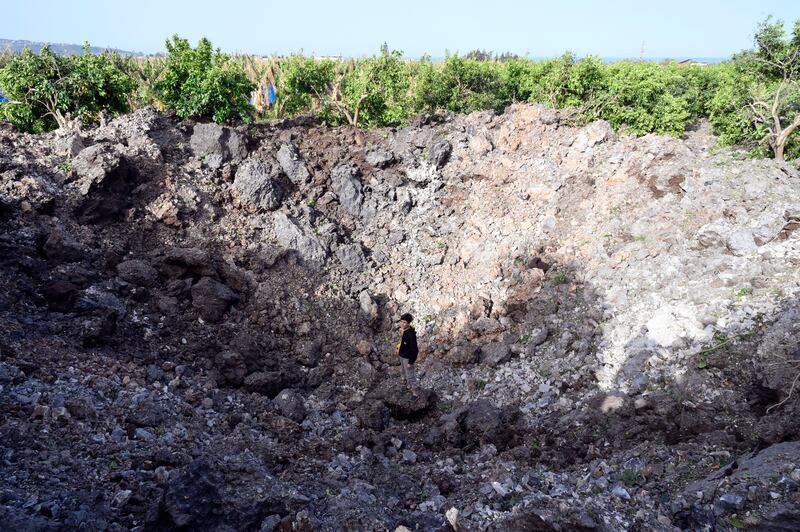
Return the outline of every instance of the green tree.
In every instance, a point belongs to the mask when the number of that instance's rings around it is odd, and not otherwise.
[[[423,112],[431,112],[441,109],[457,112],[470,112],[489,109],[502,111],[511,100],[507,92],[508,85],[505,81],[501,64],[493,61],[481,61],[448,54],[442,65],[435,65],[427,59],[420,70],[415,90],[415,108]]]
[[[90,123],[96,120],[102,110],[117,114],[128,111],[128,97],[133,89],[133,81],[116,66],[115,55],[106,53],[97,55],[89,53],[89,46],[86,42],[83,55],[69,56],[59,56],[45,46],[37,55],[28,49],[15,56],[0,70],[0,87],[13,102],[0,107],[0,114],[21,130],[31,132],[43,132],[67,126],[71,118],[79,118],[84,122]]]
[[[334,78],[335,62],[328,59],[318,60],[300,55],[293,55],[280,62],[276,74],[276,93],[275,116],[281,117],[286,115],[293,116],[301,113],[313,111],[319,112],[323,109],[321,101],[325,98]]]
[[[690,106],[685,97],[684,85],[685,80],[676,69],[651,63],[620,62],[608,66],[608,86],[600,104],[599,116],[616,128],[624,125],[630,133],[640,135],[652,132],[675,136],[682,136],[692,117]]]
[[[165,44],[168,52],[162,75],[156,84],[159,97],[166,106],[175,110],[176,114],[181,117],[203,117],[210,118],[219,123],[231,122],[238,119],[247,122],[252,120],[252,107],[248,102],[255,85],[249,80],[240,65],[232,61],[229,56],[218,50],[214,51],[211,42],[204,37],[199,41],[196,48],[192,48],[187,40],[176,36]]]
[[[800,155],[800,148],[794,134],[800,126],[800,86],[797,81],[800,70],[800,21],[795,22],[791,35],[787,36],[782,20],[773,21],[769,18],[759,24],[754,37],[754,49],[741,52],[733,57],[733,68],[724,70],[718,90],[710,105],[710,118],[725,143],[749,146],[756,155],[771,155],[778,160],[783,160],[787,157],[794,158]]]

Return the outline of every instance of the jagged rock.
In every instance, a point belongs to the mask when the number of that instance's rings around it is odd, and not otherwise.
[[[291,218],[282,212],[275,212],[273,219],[277,241],[284,248],[297,251],[300,257],[305,260],[314,263],[320,264],[324,262],[327,256],[326,248],[322,244],[319,239],[310,235],[299,225],[295,219]]]
[[[48,259],[63,262],[73,262],[78,261],[86,257],[86,251],[81,247],[80,243],[76,241],[72,235],[58,228],[54,228],[49,234],[42,247],[43,250]]]
[[[683,303],[679,305],[669,305],[659,308],[647,323],[648,337],[659,345],[666,347],[672,347],[685,338],[696,339],[703,339],[705,333],[700,322],[696,318],[692,309]]]
[[[364,290],[359,295],[359,306],[362,313],[370,322],[375,323],[379,317],[379,309],[377,304],[372,297],[368,290]]]
[[[201,159],[209,168],[218,169],[226,163],[238,164],[247,156],[247,150],[245,140],[243,136],[233,129],[212,123],[196,124],[190,140],[191,148],[195,156]]]
[[[736,256],[746,256],[755,252],[758,248],[753,237],[752,231],[745,229],[742,229],[735,231],[728,237],[727,244],[728,249]]]
[[[13,169],[6,172],[0,173],[0,203],[10,206],[16,203],[23,212],[32,210],[43,213],[49,213],[53,210],[57,188],[47,175],[32,175]]]
[[[0,521],[7,530],[39,532],[54,532],[63,529],[63,525],[54,523],[39,515],[30,515],[22,509],[11,507],[4,504],[0,506]]]
[[[163,518],[171,527],[186,528],[210,528],[211,523],[219,520],[219,516],[222,512],[220,491],[218,487],[223,483],[221,476],[214,470],[210,466],[206,459],[200,458],[190,464],[177,476],[170,483],[165,492],[161,507]]]
[[[222,351],[215,356],[215,364],[217,368],[224,380],[223,382],[230,385],[237,386],[242,384],[247,373],[247,367],[243,356],[239,353],[235,351]]]
[[[779,489],[774,479],[780,479],[787,469],[795,468],[800,462],[800,442],[793,441],[774,444],[759,452],[748,453],[701,480],[690,483],[683,492],[683,496],[686,500],[698,501],[687,510],[681,509],[676,512],[676,524],[689,528],[698,526],[705,522],[714,522],[718,517],[733,513],[742,513],[757,504],[759,517],[756,523],[759,530],[790,530],[800,520],[800,512],[796,506],[791,507],[769,494],[770,489]],[[697,493],[717,494],[716,498],[704,504],[705,499],[697,500]]]
[[[359,215],[363,201],[362,185],[360,179],[360,170],[355,166],[342,165],[335,168],[331,174],[331,183],[332,189],[338,198],[341,205],[348,213],[354,216]]]
[[[55,150],[57,154],[71,158],[74,157],[85,148],[84,140],[79,133],[71,133],[71,134],[56,137],[54,144]]]
[[[140,286],[151,287],[155,285],[158,279],[158,272],[152,265],[147,262],[142,260],[135,259],[122,262],[117,265],[117,271],[120,278],[127,282]]]
[[[195,276],[212,276],[216,274],[216,270],[213,267],[210,255],[206,250],[198,248],[171,248],[165,253],[161,269],[161,273],[168,277],[182,277],[188,273],[190,273]]]
[[[501,333],[504,329],[502,325],[498,320],[493,318],[483,317],[471,323],[470,326],[471,330],[475,332],[479,336],[495,334]]]
[[[118,152],[113,148],[103,144],[98,144],[84,149],[73,159],[72,168],[78,179],[76,183],[80,196],[76,206],[76,214],[83,223],[96,223],[120,217],[124,211],[130,204],[130,191],[137,175],[136,169]]]
[[[512,353],[510,347],[503,343],[497,342],[493,342],[486,345],[481,348],[481,363],[493,367],[497,366],[506,362],[511,359]]]
[[[153,428],[157,427],[163,423],[167,417],[167,413],[164,407],[151,398],[147,397],[141,398],[135,396],[133,406],[127,412],[126,420],[137,427],[149,427]]]
[[[276,155],[276,157],[283,171],[293,184],[299,186],[306,183],[310,180],[311,176],[301,155],[296,147],[290,143],[282,144]]]
[[[487,399],[480,399],[464,406],[455,412],[442,416],[435,425],[431,427],[425,437],[425,444],[431,446],[437,446],[448,445],[456,447],[477,443],[482,444],[493,444],[499,449],[503,449],[517,445],[521,438],[520,417],[519,411],[511,407],[501,409],[496,407]]]
[[[266,395],[271,398],[275,397],[283,390],[292,386],[297,383],[297,378],[288,372],[289,371],[269,371],[255,372],[248,375],[244,380],[244,385],[248,390]]]
[[[447,360],[456,367],[474,364],[478,362],[481,354],[481,348],[479,345],[468,343],[463,343],[457,345],[449,350],[447,354]]]
[[[318,364],[322,354],[323,341],[320,339],[316,339],[307,342],[302,345],[298,358],[298,362],[308,367],[314,367]]]
[[[302,422],[306,415],[306,409],[304,403],[303,397],[291,390],[283,390],[274,397],[273,402],[280,413],[284,416],[296,422]]]
[[[346,269],[352,272],[360,272],[365,270],[366,257],[359,243],[341,245],[336,251],[336,255],[339,260]]]
[[[216,322],[220,320],[231,305],[239,300],[239,296],[232,291],[229,287],[209,277],[204,277],[191,287],[192,306],[197,309],[203,319],[209,322]]]
[[[413,419],[424,414],[435,404],[437,397],[433,390],[422,389],[416,390],[416,397],[406,387],[403,381],[399,379],[386,379],[368,393],[366,399],[381,402],[386,406],[393,417],[402,420]]]
[[[279,175],[276,170],[269,162],[259,159],[249,159],[238,167],[232,188],[240,203],[245,205],[255,210],[274,210],[280,207],[284,194],[284,189],[280,182]]]
[[[430,147],[430,160],[435,167],[435,168],[440,169],[444,167],[449,161],[452,151],[452,144],[447,140],[439,140]]]
[[[114,294],[96,285],[93,285],[79,293],[74,303],[74,310],[82,312],[91,312],[97,310],[101,310],[120,318],[125,317],[127,310],[125,303]]]
[[[582,152],[614,137],[614,133],[610,124],[603,120],[598,120],[584,127],[580,130],[571,147],[577,151]]]
[[[420,184],[426,185],[435,179],[437,179],[439,175],[435,166],[422,161],[419,166],[406,170],[406,177],[411,181]],[[410,200],[406,203],[411,204]]]
[[[373,149],[365,157],[366,162],[376,168],[385,168],[394,162],[394,155],[389,151],[378,149]]]

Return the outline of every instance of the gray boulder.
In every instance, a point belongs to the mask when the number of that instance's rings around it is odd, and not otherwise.
[[[72,133],[65,136],[57,136],[54,142],[54,147],[57,154],[63,156],[72,158],[79,154],[85,147],[84,141],[80,134],[76,133]]]
[[[481,352],[480,346],[469,343],[465,343],[454,346],[447,354],[447,360],[455,367],[464,366],[476,363],[479,359]]]
[[[482,363],[493,367],[509,361],[512,354],[509,346],[503,343],[498,342],[494,342],[482,347],[481,352],[481,361]]]
[[[359,304],[361,312],[370,322],[374,323],[378,320],[379,314],[379,309],[377,304],[366,289],[359,294]]]
[[[276,237],[278,242],[283,248],[297,251],[300,257],[304,260],[316,263],[323,263],[327,256],[327,251],[320,241],[316,237],[311,235],[294,220],[282,212],[276,212],[273,219]]]
[[[374,167],[379,168],[384,168],[390,165],[394,160],[394,156],[391,152],[384,150],[376,149],[369,152],[366,156],[366,162]]]
[[[301,155],[296,147],[290,143],[282,145],[278,151],[276,157],[283,171],[290,180],[296,185],[300,185],[306,183],[310,180],[311,176]]]
[[[201,159],[209,168],[217,169],[229,162],[238,165],[247,155],[246,143],[242,135],[230,128],[212,123],[195,125],[190,142],[190,146],[195,156]]]
[[[306,416],[306,410],[303,399],[298,393],[288,389],[280,392],[273,400],[275,406],[282,415],[298,423],[303,421]]]
[[[755,242],[752,231],[745,229],[741,229],[736,231],[735,231],[729,236],[727,244],[728,249],[736,256],[743,256],[748,255],[756,251],[758,247]]]
[[[233,184],[233,190],[242,204],[256,210],[274,210],[280,207],[284,194],[284,189],[280,182],[279,170],[268,162],[260,159],[249,159],[239,166]]]
[[[130,203],[130,191],[137,172],[119,152],[107,145],[97,144],[84,149],[73,159],[72,167],[78,178],[76,184],[80,195],[76,208],[76,213],[80,221],[87,223],[95,223],[114,218],[119,218]]]
[[[356,243],[340,246],[336,251],[336,255],[344,267],[351,272],[357,272],[364,271],[366,263],[366,259],[363,251],[360,245]]]
[[[239,297],[227,286],[209,277],[204,277],[191,288],[192,303],[193,307],[197,309],[203,319],[208,322],[218,322],[224,315],[232,303],[238,301]]]
[[[362,185],[359,178],[360,172],[356,166],[344,165],[335,168],[331,174],[332,188],[343,208],[353,216],[357,216],[360,212],[363,201]]]
[[[441,140],[434,143],[430,148],[430,159],[432,164],[438,169],[440,169],[448,163],[452,152],[452,146],[450,142],[446,140]]]
[[[156,284],[158,276],[157,270],[147,262],[142,260],[135,259],[122,262],[117,267],[117,271],[120,278],[129,283],[140,286],[147,287],[151,287]]]

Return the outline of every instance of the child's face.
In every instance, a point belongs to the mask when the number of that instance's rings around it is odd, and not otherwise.
[[[404,320],[400,320],[399,323],[400,328],[404,330],[408,328],[409,324],[410,323]]]

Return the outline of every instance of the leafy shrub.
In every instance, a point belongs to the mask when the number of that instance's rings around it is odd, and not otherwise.
[[[252,120],[252,107],[249,103],[250,94],[254,88],[254,84],[248,79],[240,65],[232,61],[229,56],[217,50],[213,52],[211,42],[204,37],[199,41],[196,48],[192,48],[187,40],[176,36],[166,43],[168,53],[162,74],[155,87],[163,103],[181,117],[203,117],[210,118],[219,123],[230,122],[238,119],[247,122]]]
[[[427,57],[422,62],[415,90],[415,106],[418,111],[431,112],[441,109],[457,112],[470,112],[489,109],[501,111],[510,101],[506,92],[506,85],[503,81],[502,65],[496,62],[480,61],[463,58],[457,54],[448,56],[442,65],[434,65]]]
[[[638,63],[622,62],[609,65],[609,82],[600,113],[600,117],[606,120],[615,128],[626,126],[629,132],[640,135],[653,132],[675,136],[681,136],[689,123],[691,116],[688,102],[681,95],[684,78],[672,67],[666,67],[651,63]]]
[[[730,144],[742,144],[750,148],[754,155],[773,155],[777,159],[800,157],[800,144],[795,133],[800,125],[800,51],[800,21],[795,22],[791,35],[786,35],[783,21],[771,22],[769,18],[759,25],[755,33],[753,50],[744,51],[734,56],[732,63],[723,73],[719,87],[711,101],[710,118],[715,127],[721,134],[721,141]]]
[[[330,60],[318,60],[300,55],[292,55],[282,61],[276,75],[276,116],[291,116],[310,111],[321,111],[320,98],[326,93],[334,78],[335,63]]]
[[[102,110],[117,114],[128,111],[128,98],[134,87],[133,80],[116,66],[115,54],[106,53],[98,55],[91,54],[86,43],[83,55],[59,56],[45,46],[37,55],[28,49],[12,57],[0,71],[0,87],[13,103],[3,105],[0,109],[0,115],[21,130],[31,132],[49,131],[65,125],[71,116],[89,124],[97,119]]]

